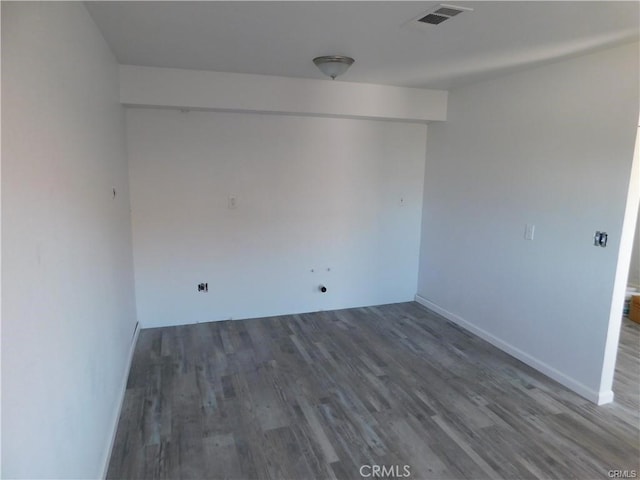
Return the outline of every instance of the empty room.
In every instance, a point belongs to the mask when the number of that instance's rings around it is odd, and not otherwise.
[[[640,464],[640,250],[637,230],[639,201],[640,3],[633,1],[537,2],[307,1],[1,2],[1,477],[9,479],[568,479],[639,478]]]

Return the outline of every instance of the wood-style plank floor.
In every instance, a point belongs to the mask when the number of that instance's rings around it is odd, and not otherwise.
[[[610,470],[635,470],[640,477],[639,401],[640,393],[639,326],[625,319],[615,385],[617,395],[614,404],[597,407],[482,340],[413,302],[347,310],[143,330],[138,340],[107,478],[361,479],[384,473],[386,478],[437,479],[487,478],[496,479],[608,479]]]

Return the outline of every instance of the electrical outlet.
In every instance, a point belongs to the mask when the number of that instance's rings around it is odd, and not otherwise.
[[[524,236],[525,240],[533,240],[535,231],[535,225],[529,224],[527,224],[525,228],[525,234]]]

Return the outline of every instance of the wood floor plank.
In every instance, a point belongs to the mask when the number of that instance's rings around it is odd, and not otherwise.
[[[403,472],[406,465],[414,479],[606,479],[612,469],[640,472],[640,325],[623,321],[614,387],[616,402],[598,407],[484,341],[414,302],[362,308],[142,330],[136,347],[107,477],[111,479],[260,479],[287,480],[310,479],[360,479],[376,465],[389,477]]]
[[[226,434],[214,434],[207,436],[203,439],[203,444],[205,467],[205,472],[209,475],[215,475],[216,478],[225,479],[242,479],[242,472],[239,457],[234,436],[231,432]]]

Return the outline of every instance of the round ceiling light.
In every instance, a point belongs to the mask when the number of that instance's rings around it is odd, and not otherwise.
[[[317,57],[313,59],[314,64],[326,75],[334,79],[338,76],[346,72],[348,69],[354,62],[354,58],[338,55],[334,55],[332,56],[325,56]]]

